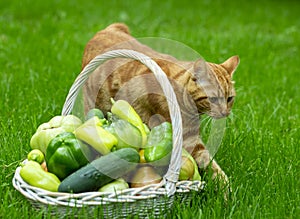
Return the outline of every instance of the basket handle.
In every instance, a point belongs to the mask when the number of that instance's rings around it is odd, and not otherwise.
[[[112,50],[97,56],[89,62],[78,76],[73,84],[70,89],[65,101],[62,111],[62,115],[66,115],[70,114],[74,106],[76,98],[81,88],[88,77],[96,68],[104,62],[110,59],[115,58],[129,58],[134,59],[139,61],[150,69],[155,76],[161,87],[167,100],[172,125],[173,133],[173,146],[171,158],[169,167],[167,172],[164,177],[164,182],[168,197],[174,194],[176,190],[176,186],[175,185],[178,180],[179,173],[181,165],[181,157],[183,137],[182,132],[182,120],[180,110],[175,93],[166,75],[156,62],[149,57],[141,53],[131,50],[120,49],[122,50]]]

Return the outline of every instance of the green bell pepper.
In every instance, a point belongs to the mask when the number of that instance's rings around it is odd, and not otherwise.
[[[65,132],[58,135],[50,141],[49,145],[48,145],[45,158],[46,160],[48,170],[56,175],[61,179],[63,179],[81,167],[85,165],[89,162],[88,157],[89,150],[88,146],[84,144],[77,139],[73,133]]]
[[[64,132],[72,132],[78,127],[82,124],[81,120],[77,117],[73,115],[68,115],[66,116],[56,116],[51,119],[46,123],[41,124],[37,129],[35,133],[32,137],[30,141],[30,145],[32,149],[38,149],[42,151],[45,155],[47,147],[50,141],[57,135]]]
[[[44,171],[39,163],[38,163],[34,161],[28,161],[23,165],[22,166],[20,171],[20,175],[24,181],[28,183],[29,185],[44,189],[49,191],[56,192],[58,191],[58,188],[61,182],[60,181],[56,175],[52,173]]]
[[[144,150],[144,155],[146,162],[155,162],[155,164],[159,166],[163,166],[169,164],[170,158],[171,158],[172,146],[172,127],[171,123],[167,122],[165,122],[153,128],[150,132],[147,143]]]

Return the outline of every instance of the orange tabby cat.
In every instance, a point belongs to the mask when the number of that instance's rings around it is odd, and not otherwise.
[[[181,110],[183,125],[183,145],[193,156],[197,162],[200,168],[206,168],[210,162],[214,173],[213,178],[220,174],[226,182],[228,178],[215,161],[210,156],[203,144],[199,135],[199,114],[205,113],[214,118],[221,118],[229,115],[231,109],[234,101],[235,93],[232,78],[234,72],[239,64],[239,60],[238,56],[233,56],[221,64],[217,64],[206,62],[201,59],[194,61],[180,61],[169,55],[159,53],[142,44],[130,35],[127,26],[123,24],[116,23],[97,33],[87,44],[84,53],[82,63],[82,67],[86,66],[94,57],[100,54],[113,49],[132,49],[143,53],[154,59],[166,74],[174,88]],[[151,127],[165,120],[170,121],[167,103],[158,83],[153,75],[147,67],[137,61],[121,58],[108,60],[94,71],[90,76],[83,88],[85,104],[86,110],[97,106],[105,112],[109,111],[111,107],[110,98],[119,99],[124,99],[131,103],[143,120],[146,123]]]

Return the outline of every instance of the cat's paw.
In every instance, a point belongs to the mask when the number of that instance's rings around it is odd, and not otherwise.
[[[212,177],[216,185],[218,191],[223,193],[224,195],[224,200],[227,202],[229,198],[231,193],[232,193],[232,189],[229,178],[228,177],[225,173],[224,171],[220,170],[215,172],[214,172]]]

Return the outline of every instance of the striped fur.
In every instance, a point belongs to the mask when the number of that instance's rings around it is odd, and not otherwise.
[[[232,75],[239,63],[239,59],[236,55],[230,58],[221,64],[217,64],[206,62],[202,60],[192,61],[180,61],[169,55],[159,53],[140,43],[130,35],[127,26],[123,24],[116,23],[97,33],[87,44],[83,55],[82,66],[83,67],[98,54],[114,49],[132,49],[143,53],[154,59],[166,74],[174,87],[181,110],[183,120],[184,134],[184,146],[195,158],[198,163],[199,167],[206,167],[210,161],[210,156],[203,145],[199,136],[199,114],[206,113],[215,118],[220,118],[229,115],[234,99],[235,93],[232,79]],[[124,99],[131,103],[143,120],[146,123],[151,127],[156,125],[164,120],[170,121],[167,104],[159,85],[153,75],[148,68],[136,61],[119,58],[107,61],[103,64],[90,76],[83,89],[86,111],[94,107],[98,107],[105,112],[109,111],[111,107],[110,98],[120,99]],[[213,160],[213,167],[216,174],[221,173],[226,179],[226,176],[216,163]]]

